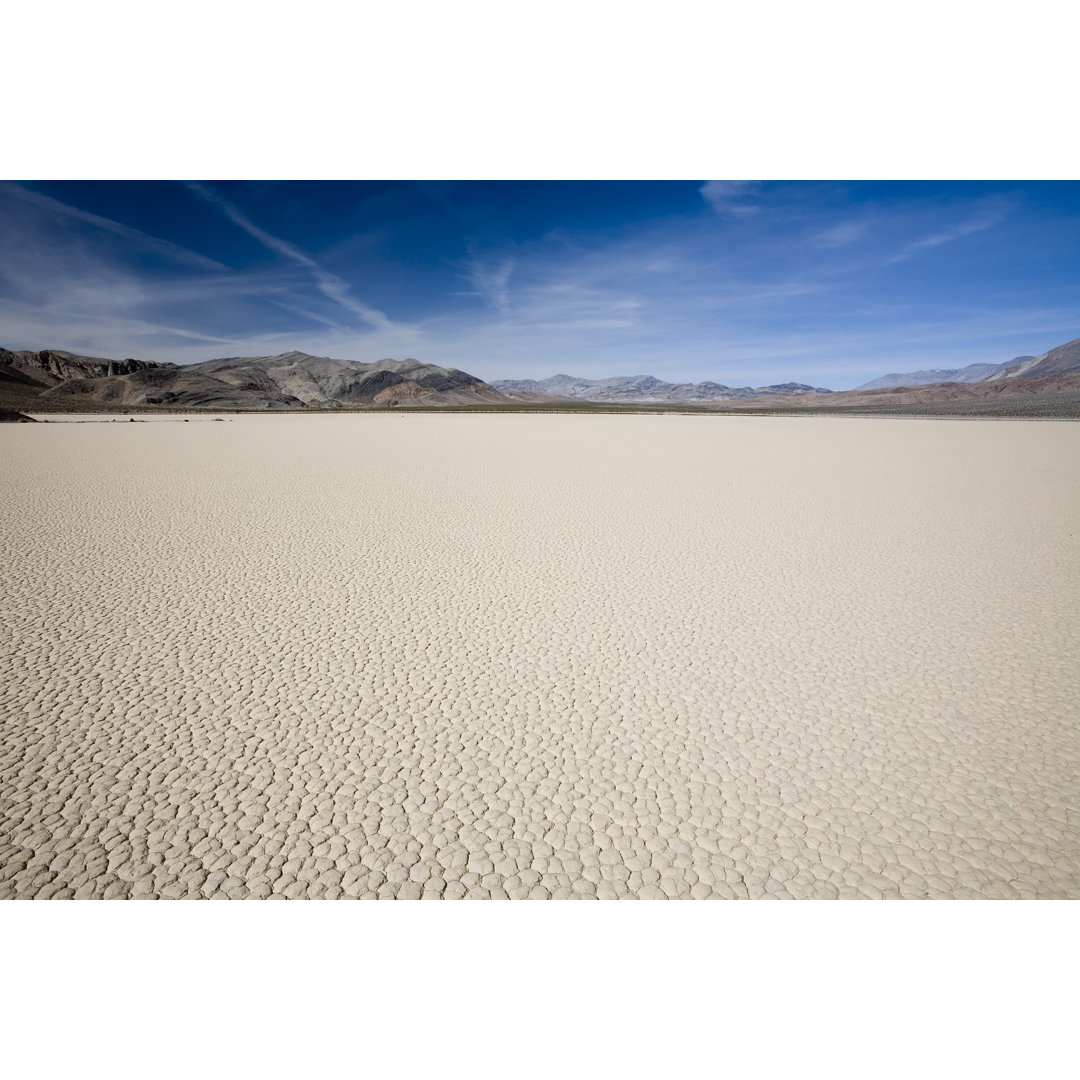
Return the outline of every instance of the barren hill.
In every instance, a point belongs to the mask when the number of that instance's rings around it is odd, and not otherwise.
[[[1021,362],[991,376],[987,381],[1008,380],[1019,377],[1028,378],[1080,372],[1080,337],[1035,357],[1021,358]]]
[[[372,405],[436,405],[507,401],[499,392],[469,373],[419,362],[387,359],[369,364],[293,352],[261,357],[230,357],[184,366],[132,360],[120,361],[83,357],[51,350],[35,353],[0,350],[0,400],[11,406],[48,408],[63,407],[130,407],[153,406],[258,410],[277,409],[364,407]]]
[[[851,392],[859,392],[898,387],[910,388],[916,386],[959,383],[970,384],[997,382],[1018,378],[1032,378],[1053,375],[1061,375],[1080,371],[1080,339],[1076,339],[1037,356],[1019,356],[1000,364],[973,364],[961,369],[936,369],[902,373],[891,373],[861,385]],[[1031,393],[1030,389],[1022,392]]]
[[[129,359],[119,361],[105,358],[83,356],[60,350],[14,351],[0,348],[0,376],[10,377],[21,375],[29,382],[51,387],[71,378],[93,378],[115,375],[122,375],[146,369],[157,368],[161,366],[152,362]]]
[[[1010,367],[1031,359],[1031,356],[1021,356],[999,364],[975,363],[961,369],[928,369],[905,373],[890,373],[865,383],[854,389],[860,391],[898,387],[909,387],[947,382],[956,383],[972,383],[982,381],[991,376]]]
[[[325,408],[369,404],[386,391],[400,388],[399,399],[425,404],[461,404],[485,400],[503,401],[504,395],[469,373],[408,359],[401,361],[386,359],[370,364],[310,355],[302,352],[289,352],[269,357],[239,357],[208,361],[188,369],[238,388],[277,394],[305,405]]]
[[[1036,396],[1080,391],[1080,370],[1057,375],[974,383],[939,383],[920,386],[902,386],[831,393],[826,397],[819,395],[784,395],[743,403],[744,407],[766,409],[778,407],[789,408],[793,407],[823,409],[853,406],[916,405],[930,403],[962,402],[1014,397]]]

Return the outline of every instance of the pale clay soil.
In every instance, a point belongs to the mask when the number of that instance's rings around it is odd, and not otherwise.
[[[54,423],[1,429],[2,559],[0,896],[8,898],[1079,898],[1078,781],[1080,774],[1080,424],[807,418],[386,415],[237,417],[222,423]]]

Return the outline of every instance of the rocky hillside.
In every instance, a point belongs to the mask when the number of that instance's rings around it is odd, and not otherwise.
[[[757,388],[733,388],[713,382],[672,384],[648,375],[616,377],[594,380],[561,374],[542,380],[496,380],[491,384],[502,393],[520,400],[537,400],[537,396],[611,403],[647,403],[742,400],[777,394],[828,393],[832,391],[799,383],[789,383]]]
[[[1080,370],[1060,374],[973,383],[941,383],[910,387],[903,386],[831,393],[827,398],[819,395],[780,395],[739,404],[749,408],[805,408],[824,409],[854,406],[865,407],[984,401],[1014,397],[1023,397],[1080,392]]]
[[[487,400],[503,401],[503,395],[479,379],[465,372],[422,363],[414,359],[399,361],[387,359],[370,364],[290,352],[270,357],[242,357],[213,360],[184,369],[213,378],[236,388],[277,395],[306,405],[327,408],[362,405],[395,400],[420,404],[464,404]]]
[[[1052,375],[1064,375],[1080,371],[1080,339],[1076,339],[1037,356],[1020,356],[999,364],[973,364],[963,369],[947,370],[925,370],[906,373],[891,373],[857,387],[855,392],[897,387],[912,387],[931,384],[954,383],[986,383],[1017,378],[1034,378]]]
[[[1080,337],[1035,357],[1020,358],[1005,370],[992,375],[985,381],[995,381],[1020,377],[1029,378],[1080,372]]]
[[[282,409],[461,404],[508,400],[486,383],[464,372],[410,360],[383,360],[370,364],[293,352],[264,357],[231,357],[182,366],[130,360],[116,361],[57,352],[19,353],[2,350],[0,354],[0,400],[11,406],[44,408],[157,406],[232,409]]]
[[[137,371],[161,367],[155,363],[133,359],[117,360],[82,356],[59,350],[25,351],[11,351],[0,347],[0,367],[5,374],[11,372],[22,374],[32,383],[37,383],[43,386],[53,386],[72,378],[90,378],[129,374]]]
[[[40,403],[40,398],[52,388],[88,380],[100,383],[104,380],[162,369],[160,364],[132,359],[116,360],[105,358],[83,356],[60,350],[16,351],[0,348],[0,405],[25,409]]]
[[[1017,358],[1006,365],[971,365],[935,382],[880,386],[880,379],[852,391],[837,392],[793,382],[757,387],[734,388],[713,382],[674,384],[645,375],[592,380],[560,374],[544,380],[503,380],[489,384],[465,372],[408,359],[363,363],[290,351],[276,356],[222,358],[186,366],[82,356],[57,350],[35,352],[0,349],[0,406],[24,412],[70,409],[154,407],[265,410],[316,408],[320,409],[475,404],[551,404],[570,401],[616,404],[680,404],[719,408],[821,408],[981,401],[1008,397],[1080,392],[1080,342],[1079,338],[1038,356]],[[938,376],[938,370],[885,376],[887,380]],[[978,376],[981,367],[991,374]]]
[[[1031,356],[1021,356],[999,364],[975,363],[961,369],[928,369],[905,373],[889,373],[859,386],[854,390],[862,391],[895,387],[908,387],[947,382],[960,383],[976,383],[1010,367],[1031,359]]]

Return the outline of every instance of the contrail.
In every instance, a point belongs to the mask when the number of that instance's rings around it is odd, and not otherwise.
[[[165,240],[150,235],[122,224],[59,201],[11,182],[0,182],[0,193],[22,201],[84,222],[127,239],[135,241],[168,255],[179,261],[202,269],[225,270],[230,269],[224,264]]]
[[[253,223],[234,205],[216,192],[199,183],[190,182],[185,185],[193,192],[215,207],[238,226],[270,250],[303,266],[312,274],[317,287],[322,293],[379,330],[399,329],[386,315],[352,296],[347,282],[321,267],[317,262],[290,243],[268,233]]]

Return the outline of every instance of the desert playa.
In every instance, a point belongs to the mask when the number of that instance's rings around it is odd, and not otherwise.
[[[1080,691],[1080,424],[1051,422],[653,416],[393,415],[229,416],[222,422],[28,424],[0,429],[3,575],[0,896],[8,898],[640,898],[1080,898]]]

